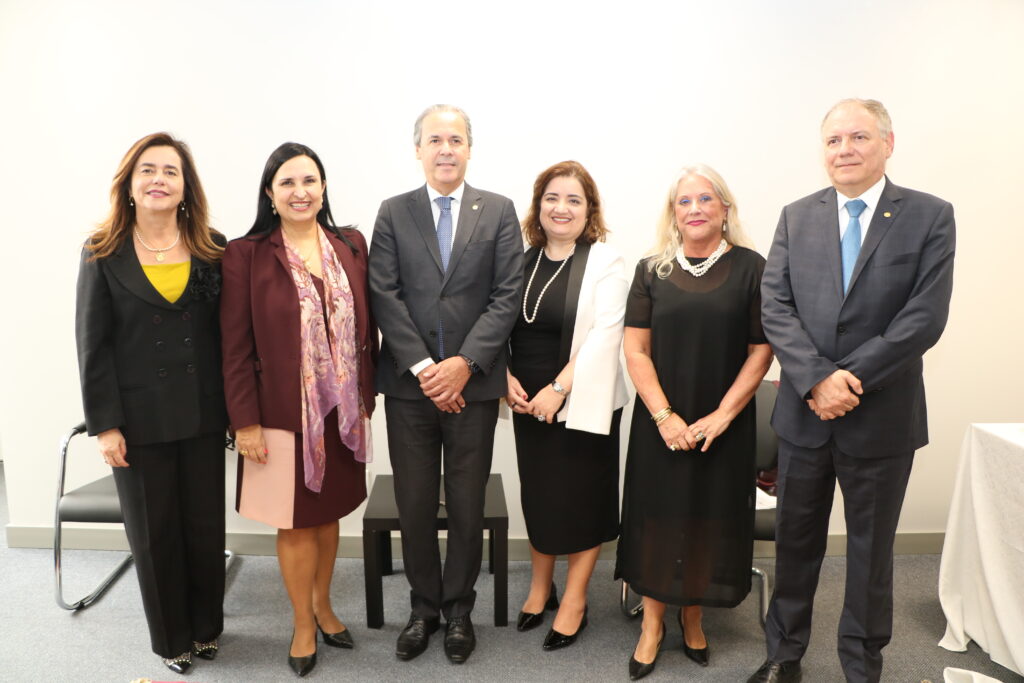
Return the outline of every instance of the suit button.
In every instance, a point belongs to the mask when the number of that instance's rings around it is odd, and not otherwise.
[[[181,319],[184,321],[189,321],[191,317],[190,313],[187,311],[182,313]]]
[[[838,334],[843,335],[847,334],[847,329],[844,325],[839,325],[837,329]]]
[[[158,377],[162,378],[166,378],[168,374],[168,371],[164,368],[158,368],[157,373]]]
[[[165,348],[165,342],[161,341],[157,341],[155,345],[158,352],[159,351],[163,351]]]
[[[192,363],[188,363],[187,365],[186,363],[186,373],[191,374],[195,373],[196,368],[195,367]]]
[[[192,347],[192,340],[190,337],[186,337],[183,341],[184,346],[187,347]]]
[[[162,320],[162,317],[158,314],[153,316],[152,321],[153,323],[157,325],[161,324]]]

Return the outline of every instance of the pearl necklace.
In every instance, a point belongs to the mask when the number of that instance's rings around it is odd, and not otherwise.
[[[699,278],[706,274],[725,252],[728,247],[728,242],[723,238],[715,251],[702,262],[695,265],[689,263],[684,255],[681,246],[677,253],[677,259],[682,269],[694,276]]]
[[[528,324],[532,324],[536,319],[537,313],[542,299],[546,291],[550,285],[558,276],[575,250],[574,244],[568,255],[561,262],[558,268],[554,274],[547,282],[541,290],[535,303],[532,316],[527,314],[527,303],[529,292],[538,269],[541,259],[544,255],[543,247],[538,254],[533,271],[526,287],[523,299],[523,315],[524,319]]]
[[[155,248],[151,247],[144,241],[137,227],[134,232],[137,239],[144,248],[150,252],[155,254],[154,258],[158,262],[163,262],[165,258],[164,252],[171,250],[178,244],[180,237],[180,230],[178,230],[175,239],[169,246],[162,248]]]

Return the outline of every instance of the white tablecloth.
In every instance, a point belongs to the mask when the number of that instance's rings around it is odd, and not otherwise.
[[[950,509],[940,567],[939,598],[947,620],[947,629],[939,645],[952,651],[964,651],[969,641],[974,640],[997,663],[1019,673],[1024,673],[1024,424],[972,424],[965,435]]]

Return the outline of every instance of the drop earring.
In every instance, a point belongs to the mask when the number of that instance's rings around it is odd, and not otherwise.
[[[134,207],[135,205],[133,197],[129,193],[129,196],[128,203],[130,207]]]
[[[272,215],[277,215],[276,208],[272,201],[271,204]]]

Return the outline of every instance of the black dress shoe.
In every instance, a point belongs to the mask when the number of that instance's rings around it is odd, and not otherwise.
[[[686,642],[682,616],[682,608],[679,609],[678,620],[683,637],[683,649],[686,656],[701,666],[706,668],[709,664],[709,646],[706,644],[704,648],[697,649],[689,647]]]
[[[304,677],[314,669],[317,661],[317,653],[315,649],[312,655],[295,657],[290,654],[290,649],[289,647],[288,665],[298,677]],[[294,631],[291,638],[294,639]]]
[[[192,663],[190,651],[187,651],[182,654],[173,658],[162,658],[163,663],[172,671],[178,674],[185,674],[190,668]]]
[[[556,610],[559,606],[556,585],[552,583],[549,597],[544,606],[544,610],[540,613],[529,613],[522,610],[519,614],[516,629],[521,632],[530,630],[542,624],[544,619],[544,611]]]
[[[665,627],[663,623],[662,633],[658,643],[658,648],[656,652],[654,660],[648,663],[642,663],[637,660],[631,655],[628,668],[630,680],[638,680],[652,673],[655,668],[656,662],[659,655],[661,646],[665,636]]]
[[[450,617],[447,622],[447,628],[444,643],[445,652],[449,660],[454,663],[460,664],[466,661],[475,648],[476,640],[469,614],[457,617]]]
[[[333,633],[326,633],[317,621],[317,627],[323,639],[324,643],[330,646],[339,648],[350,649],[354,649],[354,641],[348,628],[339,632]]]
[[[217,638],[205,643],[196,641],[193,641],[192,646],[192,654],[193,654],[203,659],[214,660],[219,650]]]
[[[399,659],[410,660],[424,652],[429,642],[429,636],[438,630],[440,622],[438,617],[429,618],[419,617],[414,614],[410,618],[406,626],[400,634],[397,641],[396,654]]]
[[[566,635],[556,631],[552,627],[549,631],[543,643],[543,650],[555,650],[567,647],[575,643],[578,637],[588,624],[588,606],[584,611],[582,619],[576,632],[571,635]]]
[[[782,663],[766,660],[761,666],[747,681],[747,683],[799,683],[802,679],[802,673],[799,661]]]

